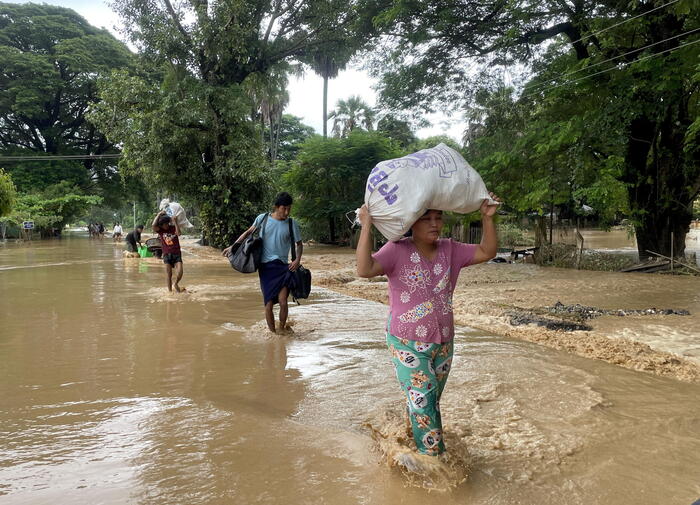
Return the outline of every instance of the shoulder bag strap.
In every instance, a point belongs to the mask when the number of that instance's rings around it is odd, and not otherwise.
[[[291,246],[291,250],[292,262],[295,261],[296,257],[295,248],[296,250],[296,243],[294,239],[293,228],[293,219],[289,217],[289,230]]]
[[[263,219],[258,227],[254,230],[253,235],[257,230],[259,238],[262,238],[264,233],[265,228],[269,213],[266,213]]]

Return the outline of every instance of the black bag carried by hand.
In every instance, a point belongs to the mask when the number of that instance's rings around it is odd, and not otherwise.
[[[264,229],[269,214],[268,212],[263,219],[260,225],[254,229],[252,233],[240,244],[234,244],[231,253],[228,257],[232,268],[242,273],[253,273],[259,268],[262,252],[262,240],[259,231]]]
[[[311,271],[300,265],[292,274],[294,278],[293,286],[291,292],[294,301],[298,302],[299,299],[305,299],[309,296],[311,288]],[[289,218],[289,230],[291,245],[292,262],[296,260],[296,244],[294,240],[292,218]]]

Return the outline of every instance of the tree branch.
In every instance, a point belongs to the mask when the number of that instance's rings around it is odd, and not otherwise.
[[[171,17],[175,25],[178,30],[189,43],[192,44],[192,41],[190,35],[186,31],[180,22],[177,13],[174,9],[170,1],[171,0],[163,0],[167,10]]]
[[[272,28],[275,22],[279,15],[281,3],[281,0],[276,0],[275,7],[270,20],[265,34],[263,38],[263,43],[267,44]]]

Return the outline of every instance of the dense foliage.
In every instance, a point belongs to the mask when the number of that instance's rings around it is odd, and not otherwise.
[[[11,176],[2,169],[0,167],[0,217],[10,214],[15,204],[16,198],[16,189],[13,183]]]
[[[102,197],[94,195],[78,195],[74,190],[62,195],[57,186],[41,194],[26,194],[18,197],[12,212],[7,216],[2,218],[2,222],[19,228],[24,221],[33,221],[36,231],[45,236],[53,236],[59,234],[66,224],[73,223],[76,219],[86,215],[91,206],[102,204]]]
[[[133,188],[139,186],[138,181],[125,181],[118,172],[114,161],[92,159],[78,160],[60,159],[55,156],[97,155],[119,152],[86,117],[88,110],[97,99],[97,79],[115,68],[125,68],[131,64],[132,56],[124,44],[102,29],[94,28],[72,10],[49,5],[0,3],[0,134],[0,156],[43,156],[46,160],[5,162],[20,195],[36,195],[18,198],[19,208],[37,208],[35,200],[45,193],[59,194],[71,201],[100,201],[109,206],[122,205],[126,184]],[[74,211],[62,212],[66,205],[50,204],[49,216],[62,216],[61,219],[36,219],[37,226],[49,225],[53,227]],[[86,198],[95,194],[99,199]]]
[[[350,233],[350,222],[344,217],[346,213],[360,207],[363,201],[367,177],[372,168],[380,161],[398,157],[403,154],[398,145],[379,133],[355,130],[342,138],[330,138],[314,137],[308,140],[302,145],[298,156],[291,169],[284,176],[284,181],[295,195],[294,214],[308,223],[311,233],[316,237],[325,241],[348,240]]]
[[[393,1],[375,19],[384,31],[383,45],[376,58],[375,71],[382,76],[382,96],[385,107],[429,111],[439,108],[465,112],[469,127],[466,137],[471,158],[485,173],[487,180],[520,209],[541,211],[559,203],[580,209],[585,203],[609,219],[619,212],[628,212],[635,225],[640,254],[645,255],[647,249],[669,253],[671,232],[675,237],[674,251],[681,254],[691,215],[692,202],[700,190],[700,124],[698,120],[698,71],[700,11],[692,0],[681,0],[667,5],[657,2],[584,1],[569,3],[552,0],[522,4],[467,0],[457,10],[450,0]],[[514,80],[517,93],[503,82]],[[511,70],[526,68],[522,76]]]
[[[267,118],[281,118],[280,104],[284,103],[284,90],[270,78],[293,59],[302,59],[320,45],[342,41],[353,18],[353,9],[345,2],[316,0],[299,4],[292,0],[271,3],[264,1],[173,4],[169,1],[129,0],[112,4],[125,22],[130,40],[139,47],[145,62],[160,71],[146,76],[119,72],[101,84],[101,101],[92,118],[111,140],[122,143],[124,156],[119,166],[126,171],[143,173],[156,184],[198,206],[206,237],[215,245],[226,245],[247,226],[255,214],[269,203],[271,190],[270,169],[277,152],[269,149],[266,157],[262,138],[267,125],[274,146],[281,123],[259,122],[261,107],[267,107]]]

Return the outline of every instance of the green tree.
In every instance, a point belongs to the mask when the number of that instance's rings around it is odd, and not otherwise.
[[[418,140],[412,145],[410,147],[411,150],[416,151],[420,150],[434,147],[439,144],[442,143],[460,152],[462,148],[452,137],[445,135],[437,135]]]
[[[117,149],[85,117],[92,103],[97,100],[96,79],[114,69],[126,67],[131,63],[131,55],[125,45],[117,40],[105,30],[92,27],[81,16],[69,9],[49,5],[0,3],[0,90],[0,155],[75,155],[117,153]],[[55,161],[17,162],[7,165],[20,192],[38,191],[64,180],[78,186],[83,193],[98,193],[119,178],[113,166],[105,160],[88,160],[81,161]]]
[[[245,81],[245,85],[253,102],[253,108],[252,119],[260,121],[260,129],[262,136],[262,142],[266,147],[269,163],[274,164],[278,157],[279,150],[283,111],[289,101],[289,95],[287,90],[288,82],[288,77],[290,73],[297,75],[300,73],[299,66],[294,67],[284,62],[272,68],[267,74],[259,73],[251,74]]]
[[[34,194],[22,195],[17,198],[16,206],[8,218],[4,218],[5,221],[18,226],[24,221],[33,221],[36,228],[42,236],[53,236],[57,234],[68,224],[72,223],[78,218],[86,215],[91,206],[98,205],[102,202],[102,197],[94,195],[81,195],[73,193],[58,195],[50,193],[46,194]],[[67,185],[65,189],[70,190]]]
[[[470,128],[465,136],[469,141],[464,153],[493,190],[503,197],[510,207],[521,213],[535,211],[541,214],[552,212],[554,206],[580,210],[583,204],[593,207],[602,222],[609,223],[620,213],[628,211],[625,185],[619,179],[622,172],[622,158],[615,154],[615,146],[619,139],[614,135],[600,136],[600,131],[611,131],[585,96],[572,100],[559,100],[546,106],[534,107],[514,101],[513,89],[500,87],[491,92],[482,91],[476,98],[468,119]]]
[[[399,118],[392,114],[387,114],[379,120],[377,127],[377,131],[382,133],[398,143],[401,147],[405,149],[418,141],[418,140],[413,131],[409,122]]]
[[[347,137],[349,133],[358,128],[372,131],[376,115],[375,111],[365,102],[358,96],[352,96],[346,100],[340,99],[336,104],[336,109],[329,114],[328,119],[334,119],[332,133],[337,137]]]
[[[257,109],[249,94],[251,87],[245,81],[270,73],[282,64],[301,58],[313,48],[344,39],[354,16],[354,9],[345,2],[315,0],[299,3],[294,0],[237,2],[196,2],[175,4],[168,0],[155,4],[148,0],[127,0],[113,5],[124,21],[131,41],[140,48],[144,58],[154,66],[164,69],[164,78],[116,73],[101,85],[101,101],[92,117],[113,141],[123,143],[124,156],[120,163],[122,170],[142,173],[168,191],[174,191],[199,207],[205,237],[215,245],[227,245],[269,201],[270,163],[264,159],[261,126],[250,118],[250,111]]]
[[[284,114],[280,122],[278,159],[286,162],[290,162],[296,158],[303,142],[317,134],[312,127],[302,123],[299,117],[289,114]]]
[[[0,217],[10,214],[15,204],[16,198],[16,190],[11,178],[10,174],[7,173],[0,167]]]
[[[341,238],[347,240],[351,232],[350,224],[343,216],[349,211],[354,210],[362,205],[367,177],[372,168],[380,161],[400,157],[402,153],[399,147],[387,137],[379,133],[354,130],[346,138],[325,138],[318,136],[308,139],[303,145],[290,171],[285,174],[284,181],[290,188],[295,197],[294,212],[309,228],[314,238],[324,241],[335,241],[336,230],[340,229]]]
[[[453,109],[468,108],[482,87],[472,67],[478,61],[488,66],[486,74],[492,74],[515,62],[526,64],[537,77],[527,84],[519,101],[528,108],[562,107],[562,100],[584,101],[590,109],[579,111],[609,129],[599,131],[596,144],[616,142],[605,154],[621,159],[599,163],[600,170],[624,184],[641,257],[649,250],[670,254],[672,234],[675,241],[673,250],[682,255],[691,214],[691,203],[700,191],[700,183],[697,62],[700,51],[697,30],[700,26],[700,12],[691,0],[682,0],[664,5],[659,2],[561,2],[553,0],[523,4],[469,0],[456,10],[450,0],[422,1],[392,4],[374,18],[389,38],[392,50],[383,52],[374,68],[386,68],[382,82],[383,102],[391,107],[432,109],[437,103],[449,103]],[[569,132],[550,129],[541,133],[564,138]],[[587,156],[601,156],[592,147],[579,142],[579,148],[589,150]],[[565,144],[551,145],[550,155]],[[559,120],[558,127],[569,128],[569,122]]]

